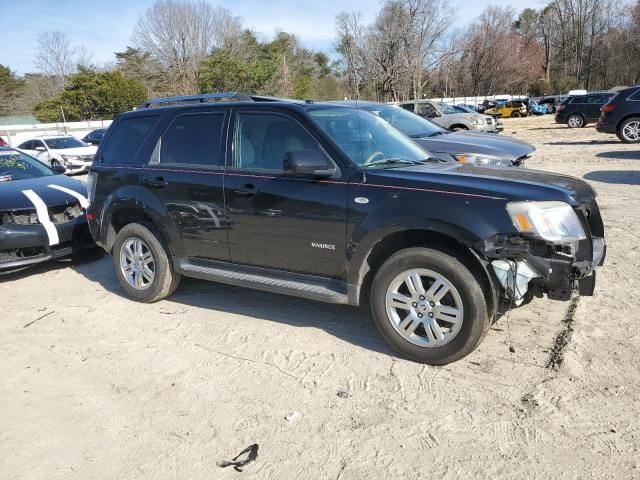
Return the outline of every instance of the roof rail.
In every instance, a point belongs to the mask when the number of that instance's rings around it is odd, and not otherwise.
[[[139,105],[137,109],[148,108],[154,106],[161,106],[164,104],[197,102],[204,103],[210,101],[230,100],[243,101],[254,101],[248,94],[233,92],[222,92],[220,93],[215,93],[181,96],[168,97],[146,100]]]

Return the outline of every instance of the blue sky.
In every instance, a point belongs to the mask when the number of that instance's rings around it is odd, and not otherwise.
[[[0,8],[2,23],[0,30],[0,63],[22,74],[33,70],[32,59],[34,55],[38,32],[58,30],[64,31],[75,44],[84,44],[98,63],[113,61],[113,52],[123,50],[130,42],[131,34],[138,17],[154,0],[2,0]],[[380,0],[217,0],[210,3],[222,5],[241,17],[246,26],[269,37],[277,29],[295,33],[306,47],[330,51],[335,36],[334,25],[335,14],[343,10],[361,11],[367,20],[371,20],[380,6]],[[473,20],[488,4],[509,5],[518,10],[528,7],[540,7],[541,0],[484,1],[480,0],[454,0],[450,2],[457,11],[457,25],[461,26]]]

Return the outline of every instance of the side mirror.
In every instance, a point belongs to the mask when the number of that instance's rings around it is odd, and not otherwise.
[[[46,151],[45,147],[41,146],[37,146],[35,149],[35,151],[44,152]]]
[[[58,164],[54,164],[51,168],[55,173],[59,174],[63,174],[66,172],[66,168],[62,165]]]
[[[283,164],[283,169],[285,174],[294,175],[305,175],[317,177],[330,177],[336,171],[330,164],[326,156],[319,152],[312,150],[302,150],[286,152]]]

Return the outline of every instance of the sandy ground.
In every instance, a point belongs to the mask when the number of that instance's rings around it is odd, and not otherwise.
[[[535,144],[539,151],[529,166],[584,177],[596,187],[608,234],[609,256],[599,275],[596,295],[571,304],[538,299],[510,314],[510,335],[516,353],[509,353],[507,324],[504,316],[478,350],[464,360],[442,368],[424,366],[396,357],[380,338],[366,314],[353,309],[186,279],[172,299],[148,306],[126,300],[116,281],[109,257],[51,264],[0,279],[0,478],[15,479],[415,479],[535,478],[540,479],[640,478],[640,297],[637,292],[640,257],[640,148],[622,144],[590,127],[572,131],[545,118],[505,120],[505,132]],[[258,458],[238,472],[217,466],[257,442]],[[553,346],[564,346],[557,363],[551,362]]]

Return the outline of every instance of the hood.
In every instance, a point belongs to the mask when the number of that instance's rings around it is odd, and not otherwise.
[[[433,188],[445,191],[470,193],[502,198],[508,201],[543,201],[548,200],[563,201],[575,205],[590,201],[596,197],[596,193],[588,183],[574,177],[534,170],[510,168],[484,168],[451,162],[434,168],[427,165],[420,165],[391,169],[368,171],[366,175],[369,181],[419,188]],[[376,176],[386,177],[377,181]]]
[[[447,133],[433,137],[417,138],[413,140],[432,153],[461,154],[482,154],[495,156],[508,159],[514,161],[530,154],[535,151],[535,147],[525,142],[509,137],[493,134],[464,131],[462,132]]]
[[[23,192],[25,190],[33,190],[43,201],[48,207],[70,204],[77,204],[78,200],[71,195],[62,191],[49,187],[49,185],[57,185],[74,191],[87,198],[87,192],[86,185],[79,181],[70,178],[64,175],[52,175],[31,179],[15,180],[4,182],[0,182],[0,211],[7,210],[34,209],[34,205]]]
[[[84,147],[80,147],[61,149],[56,149],[50,150],[54,153],[57,153],[61,155],[75,155],[79,156],[90,155],[95,155],[97,148],[96,146],[88,146]]]

